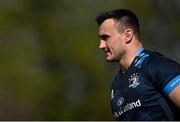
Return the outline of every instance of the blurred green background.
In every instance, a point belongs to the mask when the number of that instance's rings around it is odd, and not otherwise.
[[[95,21],[95,16],[102,12],[117,8],[125,8],[130,9],[136,13],[139,18],[141,26],[141,36],[145,48],[158,51],[175,60],[180,63],[180,0],[0,0],[0,120],[113,120],[110,107],[110,92],[111,82],[118,68],[117,64],[106,63],[103,52],[98,47],[98,27]]]

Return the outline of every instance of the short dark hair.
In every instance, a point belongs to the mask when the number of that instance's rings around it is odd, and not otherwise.
[[[138,38],[140,37],[139,22],[138,18],[137,17],[134,13],[129,10],[125,9],[117,9],[107,12],[102,13],[96,17],[97,24],[100,26],[106,19],[108,19],[112,18],[117,21],[124,25],[126,27],[131,27],[129,28],[133,29],[134,33],[137,34]]]

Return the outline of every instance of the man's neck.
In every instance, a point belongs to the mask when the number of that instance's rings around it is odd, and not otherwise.
[[[124,55],[119,62],[120,66],[120,68],[124,71],[126,71],[132,63],[137,54],[138,50],[143,46],[141,45],[143,44],[139,43],[133,47],[126,48],[128,49]]]

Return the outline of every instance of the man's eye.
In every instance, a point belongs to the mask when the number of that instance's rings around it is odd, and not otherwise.
[[[107,41],[108,37],[103,37],[100,39]]]
[[[100,38],[101,39],[105,41],[107,41],[109,37],[108,35],[101,35]]]

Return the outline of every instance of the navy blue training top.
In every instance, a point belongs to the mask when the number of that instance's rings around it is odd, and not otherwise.
[[[171,102],[168,96],[180,83],[180,65],[174,61],[156,52],[152,52],[148,51],[141,47],[138,51],[137,55],[128,69],[123,73],[120,69],[112,83],[111,94],[111,103],[112,111],[113,115],[116,120],[180,120],[180,109]]]

